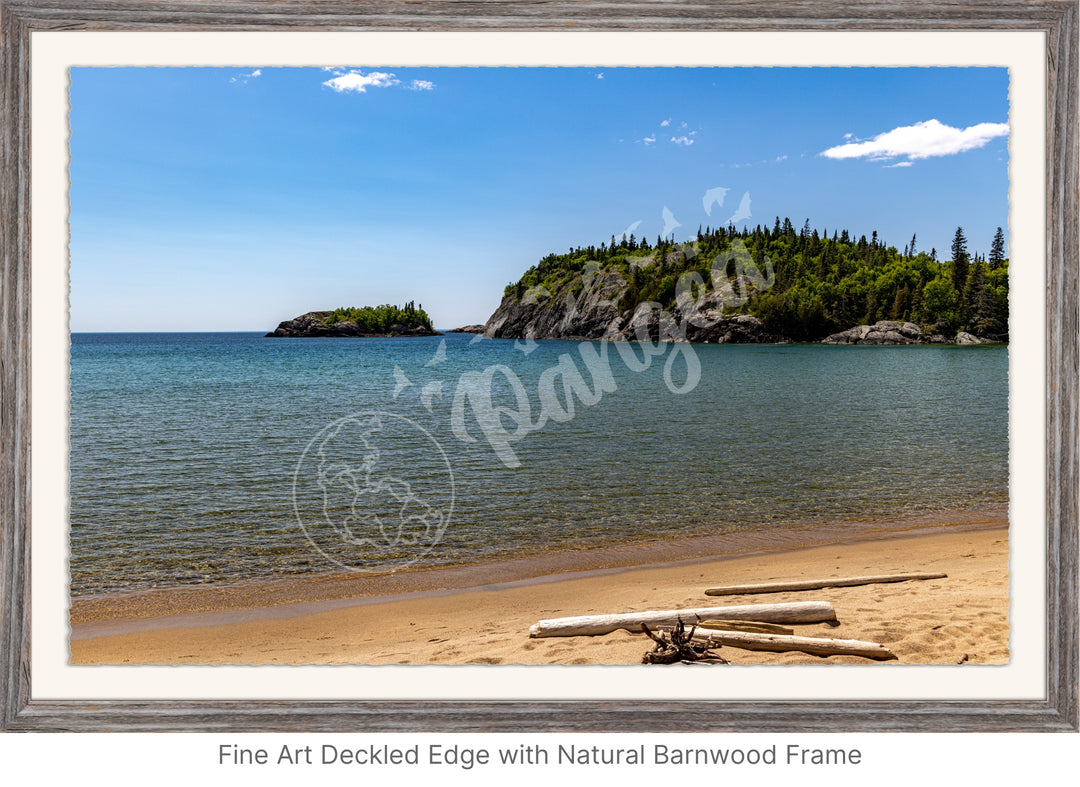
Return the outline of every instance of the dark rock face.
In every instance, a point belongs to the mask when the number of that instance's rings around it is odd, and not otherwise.
[[[712,343],[779,343],[787,341],[784,337],[769,332],[757,317],[747,314],[742,314],[731,317],[725,317],[700,327],[691,321],[687,329],[687,336],[690,341]]]
[[[483,334],[485,326],[477,324],[475,325],[469,325],[449,330],[448,333],[458,333]]]
[[[717,306],[715,293],[697,304],[662,312],[648,304],[639,304],[633,312],[621,315],[620,300],[628,284],[617,272],[599,274],[576,294],[566,292],[554,297],[527,295],[522,300],[508,295],[483,328],[487,338],[520,338],[590,340],[652,340],[724,343],[774,343],[784,338],[768,332],[757,318],[745,314],[725,317]]]
[[[556,297],[532,293],[520,300],[508,295],[484,326],[484,335],[489,338],[583,339],[618,338],[622,327],[618,301],[627,284],[617,273],[609,272],[598,275],[586,286],[576,294],[566,291]]]
[[[393,325],[387,333],[372,332],[361,328],[354,322],[341,322],[326,326],[324,322],[332,313],[328,311],[317,311],[307,313],[291,320],[281,322],[273,332],[267,333],[265,337],[376,337],[399,336],[427,336],[440,335],[438,332],[424,327],[408,327],[401,325]]]

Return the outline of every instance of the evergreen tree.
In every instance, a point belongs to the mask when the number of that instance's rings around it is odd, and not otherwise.
[[[994,236],[991,247],[988,260],[988,265],[990,270],[996,270],[1001,266],[1005,259],[1005,243],[1002,228],[998,227]]]
[[[967,240],[961,227],[957,227],[951,247],[952,258],[951,263],[951,271],[954,287],[958,293],[963,293],[967,278],[968,268]]]
[[[960,319],[967,329],[978,334],[985,333],[991,314],[993,296],[987,285],[987,270],[986,263],[978,259],[970,267],[961,303],[962,314]]]

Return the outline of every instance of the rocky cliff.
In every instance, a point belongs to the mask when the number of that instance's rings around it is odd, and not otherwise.
[[[482,329],[487,338],[519,338],[589,340],[657,340],[711,343],[788,343],[792,339],[771,331],[756,317],[750,314],[725,315],[718,306],[716,293],[711,293],[697,303],[680,303],[674,310],[657,310],[654,305],[639,304],[634,311],[620,309],[620,300],[627,286],[618,274],[609,272],[599,276],[577,293],[565,291],[554,297],[529,296],[520,299],[508,294]],[[949,336],[939,333],[925,334],[917,324],[904,321],[880,321],[872,325],[859,325],[820,339],[822,344],[836,345],[987,344],[1007,341],[1007,337],[985,338],[962,332]]]
[[[768,332],[758,319],[748,314],[722,316],[714,292],[696,303],[685,303],[672,310],[660,310],[649,304],[638,304],[632,311],[621,304],[627,288],[627,282],[617,273],[609,271],[597,275],[575,292],[569,288],[554,296],[531,293],[520,299],[513,294],[507,295],[485,325],[483,333],[487,338],[517,338],[595,340],[655,340],[728,343],[773,343],[783,341],[783,337]]]

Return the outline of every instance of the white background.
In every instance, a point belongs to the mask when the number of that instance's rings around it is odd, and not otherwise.
[[[327,735],[109,735],[0,735],[0,757],[5,778],[16,784],[22,777],[37,783],[67,776],[89,784],[127,784],[152,780],[155,785],[188,784],[194,781],[236,784],[294,784],[313,779],[326,784],[357,784],[376,779],[403,778],[410,782],[412,773],[439,780],[440,785],[504,783],[511,778],[515,784],[549,784],[555,778],[573,785],[606,777],[626,780],[627,784],[641,783],[647,778],[753,781],[756,785],[789,784],[793,776],[811,784],[872,778],[875,785],[910,785],[915,779],[930,785],[953,783],[1015,784],[1040,772],[1050,774],[1080,762],[1080,738],[1076,735],[928,735],[815,735],[811,732],[795,735],[677,735],[678,745],[701,747],[777,747],[782,751],[790,742],[805,746],[856,748],[862,750],[862,765],[841,767],[816,766],[594,767],[505,768],[495,765],[465,771],[454,767],[384,768],[349,766],[218,766],[217,747],[223,743],[259,746],[275,752],[284,744],[317,746],[330,741],[356,747],[371,741],[371,735],[347,735],[340,742]],[[185,52],[192,63],[250,66],[277,64],[344,64],[353,59],[341,53],[363,51],[365,65],[374,63],[373,46],[339,48],[340,33],[329,47],[324,34],[209,34],[217,40],[194,48],[184,34],[63,34],[62,51],[78,52],[77,43],[91,53],[81,62],[103,64],[102,55],[113,64],[160,62],[167,52]],[[832,34],[831,40],[810,39],[808,34],[795,34],[810,50],[851,65],[912,64],[921,58],[924,65],[941,64],[939,55],[946,52],[967,64],[1014,65],[1002,61],[1040,50],[1029,39],[1008,34],[949,34],[949,47],[938,33],[931,47],[902,34]],[[65,544],[66,532],[61,528],[39,533],[38,524],[49,521],[38,502],[47,499],[37,485],[48,473],[35,473],[34,593],[35,697],[43,696],[45,672],[37,660],[56,644],[40,631],[40,604],[50,594],[63,596],[63,582],[56,582],[57,552],[42,550],[42,544]],[[1038,565],[1041,528],[1037,523],[1033,540],[1013,539],[1012,570],[1021,583],[1013,587],[1013,636],[1024,635],[1021,644],[1040,639],[1043,625],[1038,616],[1043,577],[1027,569]],[[532,741],[553,750],[559,742],[608,747],[635,745],[645,739],[649,745],[662,738],[606,734],[593,736],[527,735],[491,736],[386,736],[393,745],[451,743],[492,749]],[[60,221],[65,220],[63,161],[56,181],[48,180],[48,167],[37,168],[40,148],[35,137],[34,199],[35,315],[50,313],[37,307],[46,280],[38,274],[39,251],[66,260],[66,231],[52,232],[37,209],[44,195],[41,186],[60,185]],[[740,56],[740,63],[809,64],[791,34],[741,35],[739,47],[729,42],[702,51],[723,51],[728,60]],[[110,685],[125,685],[140,674],[151,678],[139,691],[151,696],[154,688],[192,693],[209,683],[205,670],[184,688],[184,669],[118,674]],[[634,53],[633,61],[643,64],[638,53],[678,52],[682,58],[692,47],[621,46],[609,36],[603,46],[581,47],[578,36],[573,50],[591,52],[597,64],[627,64],[627,53]],[[59,389],[39,383],[38,372],[59,374],[60,390],[65,390],[66,363],[45,364],[39,350],[47,351],[50,328],[35,322],[35,414],[44,412],[36,398],[39,392]],[[1014,192],[1010,227],[1014,250],[1022,248],[1026,236],[1036,257],[1041,251],[1042,223],[1018,220],[1017,211],[1033,203],[1018,203]],[[1040,353],[1026,353],[1019,359],[1012,353],[1013,379],[1043,381]],[[521,41],[487,37],[494,47],[489,57],[518,60],[531,51]],[[94,696],[93,683],[86,689],[85,671],[73,681],[58,683],[52,696]],[[1034,488],[1013,488],[1013,501],[1027,493],[1041,505],[1041,450],[1034,450]],[[833,671],[813,670],[813,682],[843,682],[846,677],[881,674],[843,668]],[[38,102],[38,57],[46,42],[35,34],[34,119],[48,118],[46,105]],[[770,681],[793,685],[806,680],[797,668],[773,668]],[[1019,118],[1042,118],[1041,96],[1013,95],[1013,101],[1031,101],[1036,111],[1022,113]],[[965,668],[952,668],[941,681],[931,681],[938,692],[944,682],[970,675],[988,674]],[[475,46],[450,49],[465,59],[458,64],[478,63]],[[1016,168],[1017,157],[1032,151],[1011,150],[1013,183],[1032,170]],[[1038,412],[1019,434],[1043,435]],[[305,45],[320,54],[314,59],[279,53],[300,51]],[[550,64],[553,48],[541,44],[538,64]],[[248,682],[257,694],[268,673],[252,669],[258,677]],[[35,460],[42,458],[43,440],[35,423]],[[65,128],[66,107],[49,109]],[[51,326],[55,341],[65,339],[66,326]],[[1018,363],[1034,363],[1026,375],[1017,375]],[[1019,607],[1026,614],[1034,604],[1036,621],[1016,614]],[[59,291],[66,299],[66,275],[59,275]],[[1026,657],[1041,665],[1039,647]],[[974,696],[987,696],[984,683],[980,681]],[[1023,294],[1023,282],[1014,284],[1014,297]],[[827,686],[827,696],[839,697],[843,692]],[[888,695],[897,688],[891,684],[877,691]],[[393,51],[398,63],[400,47],[394,45],[382,51]],[[270,678],[270,684],[282,685],[280,673]],[[1041,168],[1038,152],[1034,152],[1036,174]],[[510,673],[485,671],[485,678]],[[1027,282],[1037,296],[1040,283]],[[60,397],[59,413],[66,412],[66,402]],[[66,344],[55,344],[52,349],[66,351]],[[1018,117],[1013,115],[1015,145]],[[889,672],[891,683],[902,673]],[[1031,691],[1028,679],[1021,694]],[[1014,652],[1025,651],[1014,641]],[[654,64],[683,65],[683,61]],[[928,686],[921,677],[915,685]],[[71,690],[82,682],[82,691]],[[594,669],[588,676],[599,677]]]
[[[159,787],[211,784],[248,785],[363,785],[398,779],[409,786],[421,778],[440,787],[463,785],[564,785],[595,784],[609,778],[629,787],[650,783],[716,785],[826,785],[863,784],[875,787],[1018,786],[1037,778],[1067,784],[1080,766],[1080,736],[1073,734],[839,734],[551,735],[386,735],[118,734],[96,733],[85,735],[0,735],[0,760],[5,783],[52,784],[54,779],[75,779],[81,787],[149,784]],[[382,767],[346,765],[308,766],[218,766],[218,747],[223,744],[266,748],[274,758],[282,746],[312,746],[316,756],[322,743],[355,748],[374,742],[402,747],[420,743],[422,752],[430,743],[494,749],[532,743],[554,751],[558,744],[609,747],[664,743],[670,746],[763,748],[775,745],[782,761],[786,747],[860,749],[862,764],[843,766],[620,766],[476,767],[468,771],[452,766]]]

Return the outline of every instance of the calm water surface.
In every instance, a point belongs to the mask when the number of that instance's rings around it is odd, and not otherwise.
[[[483,430],[510,433],[536,423],[542,408],[541,380],[554,378],[562,411],[568,410],[561,378],[546,369],[575,366],[592,385],[578,342],[473,341],[470,335],[392,339],[269,339],[256,334],[75,334],[71,350],[71,578],[73,595],[332,571],[345,567],[377,570],[479,562],[514,555],[752,529],[800,527],[841,520],[866,521],[1006,505],[1008,459],[1008,352],[1006,347],[872,347],[695,345],[688,349],[701,368],[697,385],[687,385],[685,356],[671,362],[671,387],[663,374],[671,346],[642,370],[631,369],[612,345],[590,343],[612,375],[598,401],[574,407],[497,451]],[[454,395],[464,374],[501,411],[481,412],[465,400],[454,431]]]

